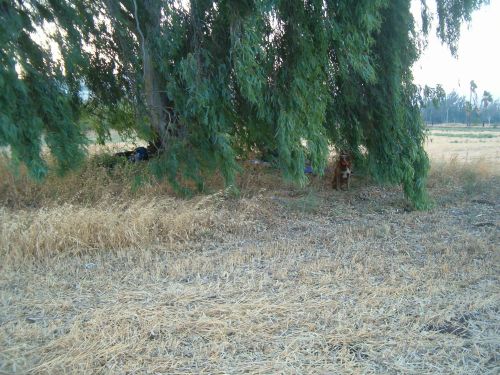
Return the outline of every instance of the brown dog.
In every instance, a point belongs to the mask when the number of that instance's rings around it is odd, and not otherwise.
[[[332,187],[338,190],[340,189],[342,184],[346,185],[348,191],[350,187],[350,183],[352,172],[352,164],[348,154],[344,152],[341,152],[338,160],[335,166],[334,177],[332,183]]]

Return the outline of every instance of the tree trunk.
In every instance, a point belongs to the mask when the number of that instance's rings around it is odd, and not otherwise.
[[[160,145],[162,149],[165,149],[167,145],[167,125],[166,106],[162,98],[159,87],[160,78],[155,70],[151,56],[149,47],[146,42],[144,46],[143,63],[144,92],[152,130],[154,131],[156,140]]]
[[[161,94],[160,86],[162,81],[160,76],[155,68],[153,51],[154,47],[153,40],[160,34],[161,20],[161,2],[157,0],[143,0],[143,6],[146,14],[143,28],[141,28],[141,23],[138,16],[137,0],[134,0],[135,15],[137,31],[142,52],[143,66],[144,93],[150,121],[150,125],[155,137],[154,143],[164,150],[167,146],[167,139],[168,135],[167,130],[167,105],[165,95]]]
[[[167,126],[166,101],[161,94],[161,78],[154,66],[153,44],[152,42],[160,30],[161,24],[161,1],[157,0],[132,0],[129,10],[133,16],[126,20],[130,23],[130,28],[137,38],[141,52],[143,76],[143,93],[151,129],[154,134],[154,139],[150,143],[155,150],[167,148]],[[114,0],[104,0],[112,19],[124,19],[119,6],[120,3]],[[120,26],[115,23],[114,27],[119,28]]]

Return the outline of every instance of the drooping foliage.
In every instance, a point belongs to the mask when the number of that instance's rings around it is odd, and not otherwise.
[[[42,143],[46,143],[62,171],[74,167],[83,157],[84,133],[80,126],[82,114],[93,117],[94,129],[103,142],[111,130],[132,131],[159,148],[159,156],[150,164],[153,173],[160,177],[167,177],[174,187],[184,190],[186,181],[192,181],[201,189],[206,174],[219,169],[229,186],[234,184],[238,157],[244,158],[256,152],[274,160],[286,179],[305,183],[304,167],[307,161],[321,174],[326,165],[331,147],[350,151],[378,181],[396,184],[402,183],[406,194],[417,208],[426,206],[425,182],[429,162],[423,148],[424,135],[418,107],[419,92],[412,82],[411,67],[418,56],[418,39],[429,31],[429,13],[423,0],[423,30],[417,30],[410,9],[410,0],[106,0],[0,0],[0,146],[9,144],[14,159],[25,163],[35,176],[43,176],[47,169],[42,154]],[[469,20],[471,12],[487,1],[477,0],[437,0],[438,35],[455,51],[461,22]]]
[[[42,157],[42,138],[56,159],[61,170],[66,170],[77,165],[84,156],[82,146],[85,140],[75,123],[78,117],[80,102],[77,89],[74,84],[77,74],[64,74],[60,61],[54,59],[49,50],[45,49],[33,39],[39,25],[39,20],[44,17],[35,6],[24,6],[20,3],[15,4],[2,0],[0,6],[0,146],[10,145],[14,160],[24,162],[34,178],[42,178],[47,172],[46,162]],[[68,57],[68,61],[80,54],[75,50],[74,57]],[[72,54],[68,46],[63,53]],[[46,17],[53,17],[47,10]],[[72,73],[68,68],[68,73]]]

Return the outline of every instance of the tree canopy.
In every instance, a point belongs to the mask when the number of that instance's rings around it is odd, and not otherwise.
[[[418,30],[410,9],[410,0],[106,0],[0,0],[0,146],[9,144],[13,159],[25,163],[33,176],[40,178],[47,173],[47,165],[41,153],[42,139],[51,151],[61,172],[77,166],[84,156],[86,137],[78,122],[84,112],[96,116],[95,130],[103,141],[111,129],[135,131],[140,137],[157,145],[161,152],[150,167],[157,177],[165,177],[178,189],[183,189],[186,181],[193,181],[201,190],[206,173],[220,170],[228,185],[233,185],[238,168],[237,159],[256,151],[273,156],[285,178],[305,183],[304,166],[307,160],[319,174],[325,169],[330,146],[349,151],[378,181],[404,185],[405,193],[418,209],[426,206],[425,180],[428,168],[428,158],[423,148],[424,134],[419,109],[420,90],[413,84],[411,66],[420,54],[419,46],[431,28],[426,0],[422,0],[422,28]],[[486,0],[437,0],[437,34],[455,53],[461,25]],[[88,91],[89,99],[82,100],[82,86]]]

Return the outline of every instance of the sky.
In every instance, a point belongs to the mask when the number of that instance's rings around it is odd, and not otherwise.
[[[461,34],[458,51],[458,59],[454,58],[449,51],[448,47],[441,44],[434,30],[430,34],[427,49],[413,67],[415,83],[434,87],[441,83],[448,94],[454,88],[459,94],[468,96],[470,81],[474,80],[478,86],[477,93],[480,98],[484,90],[489,91],[495,99],[500,99],[500,0],[490,0],[490,4],[473,13],[471,23],[462,25]],[[412,10],[417,12],[419,18],[418,4],[421,0],[412,0]]]

